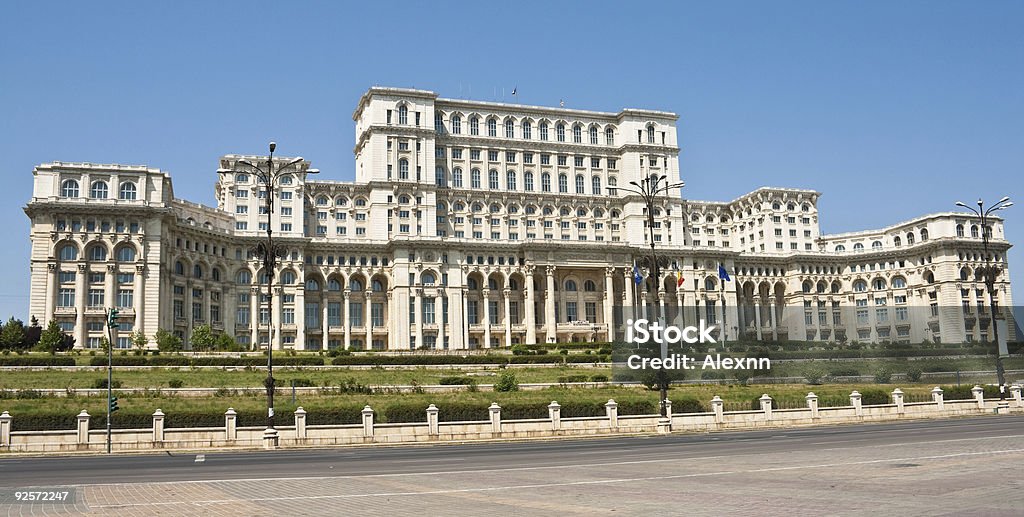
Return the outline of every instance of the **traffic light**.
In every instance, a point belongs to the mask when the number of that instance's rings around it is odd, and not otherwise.
[[[109,400],[109,409],[111,413],[115,412],[119,409],[117,401],[119,399],[116,397],[111,397]]]
[[[108,328],[119,328],[119,324],[117,323],[117,319],[119,312],[117,308],[111,308],[108,314]]]

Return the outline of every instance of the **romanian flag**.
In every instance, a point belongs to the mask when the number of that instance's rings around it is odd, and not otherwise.
[[[683,275],[682,277],[681,271],[677,270],[675,274],[676,274],[677,280],[677,288],[682,287],[684,282]]]

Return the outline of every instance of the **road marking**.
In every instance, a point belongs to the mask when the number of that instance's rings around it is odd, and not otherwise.
[[[197,463],[201,463],[205,462],[205,455],[203,454],[198,454],[200,455],[196,455],[194,462]]]
[[[749,474],[823,468],[832,468],[887,463],[908,463],[912,461],[935,460],[974,456],[1014,453],[1023,453],[1024,449],[1007,449],[997,451],[957,453],[952,454],[883,459],[821,464],[725,471],[673,475],[550,483],[457,489],[446,489],[412,492],[380,492],[361,494],[349,494],[314,496],[271,497],[246,499],[245,502],[261,502],[315,500],[435,495],[459,493],[473,493],[572,486],[599,485],[635,482],[659,481],[741,474]],[[237,504],[239,500],[225,499],[199,500],[112,504],[108,505],[92,504],[91,508],[111,508],[153,506]]]

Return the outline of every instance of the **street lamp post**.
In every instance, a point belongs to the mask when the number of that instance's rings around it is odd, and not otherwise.
[[[266,279],[268,318],[267,325],[268,349],[267,376],[264,382],[267,395],[267,427],[264,433],[264,441],[267,446],[277,446],[277,431],[274,426],[275,417],[274,404],[275,380],[273,376],[273,336],[274,332],[273,321],[272,287],[277,260],[285,256],[286,249],[273,241],[272,218],[275,192],[281,178],[285,175],[297,171],[288,171],[292,166],[303,162],[303,157],[297,157],[286,162],[275,163],[274,158],[277,143],[269,142],[269,155],[264,163],[258,164],[246,159],[240,159],[235,162],[235,168],[217,170],[221,174],[245,173],[254,175],[262,185],[264,192],[264,204],[267,220],[265,241],[258,243],[253,250],[255,255],[261,258],[263,269]],[[246,166],[244,170],[237,169],[238,165]],[[305,173],[316,173],[316,170],[306,170]],[[257,336],[257,347],[260,340]],[[256,307],[262,307],[261,302]]]
[[[980,270],[988,292],[993,341],[995,345],[996,365],[996,371],[1000,394],[1000,400],[1006,400],[1005,385],[1005,371],[999,346],[999,339],[997,323],[997,308],[995,300],[995,284],[1002,268],[991,263],[991,258],[989,252],[989,243],[990,233],[988,221],[992,213],[1008,208],[1013,205],[1008,196],[1003,198],[986,209],[983,200],[979,198],[977,202],[977,209],[962,202],[956,202],[956,206],[968,209],[980,218],[982,235],[984,267]]]
[[[654,286],[654,301],[655,313],[659,322],[662,318],[659,305],[660,277],[659,265],[655,247],[654,216],[655,202],[658,195],[665,194],[671,190],[684,187],[685,182],[669,183],[666,175],[652,174],[640,182],[634,181],[629,182],[630,187],[615,186],[606,188],[613,194],[619,189],[641,197],[645,201],[646,207],[650,249],[650,270]],[[668,418],[666,401],[667,397],[667,377],[664,367],[664,360],[667,356],[667,342],[662,341],[661,350],[662,367],[658,371],[658,376],[660,392],[660,413],[663,418]]]

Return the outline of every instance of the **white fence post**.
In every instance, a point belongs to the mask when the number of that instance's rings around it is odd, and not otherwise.
[[[904,394],[900,388],[895,388],[891,395],[893,402],[897,408],[897,414],[904,414],[905,411],[904,406]]]
[[[165,415],[159,407],[153,414],[153,441],[159,443],[164,442],[164,429]]]
[[[809,392],[806,398],[807,404],[810,410],[812,419],[817,419],[819,415],[818,412],[818,396],[813,393],[814,392]]]
[[[439,410],[434,404],[430,404],[426,410],[428,427],[428,435],[432,436],[436,436],[439,434],[438,423],[438,416]]]
[[[11,447],[11,439],[12,417],[7,410],[0,414],[0,447]]]
[[[610,428],[614,429],[618,427],[618,414],[617,403],[613,399],[609,399],[605,405],[606,411],[606,415],[609,421]]]
[[[302,406],[299,406],[294,413],[296,439],[303,439],[307,438],[306,425],[306,417],[307,413]]]
[[[770,422],[772,419],[772,398],[768,394],[764,394],[759,399],[762,411],[764,412],[765,420]]]
[[[90,416],[86,410],[82,410],[80,414],[77,415],[77,444],[89,444],[89,426]]]
[[[492,402],[492,403],[489,407],[491,427],[492,427],[492,433],[501,433],[501,408],[496,402]]]
[[[235,441],[237,438],[237,413],[234,408],[229,408],[225,413],[225,435],[227,441]]]
[[[361,410],[363,429],[363,437],[374,437],[374,411],[368,404]]]
[[[552,430],[556,430],[556,431],[560,429],[560,406],[557,401],[553,401],[548,407],[549,411],[549,417],[551,421]]]
[[[863,416],[862,395],[857,391],[855,390],[850,393],[850,400],[851,404],[854,408],[856,416]]]
[[[722,424],[724,421],[724,401],[716,394],[711,401],[711,404],[714,415],[715,422],[718,424]]]
[[[936,386],[931,392],[933,402],[936,404],[938,410],[944,410],[944,392],[940,387]]]
[[[1022,400],[1022,387],[1019,385],[1011,385],[1010,389],[1012,396],[1016,403],[1016,407],[1024,407],[1024,400]]]
[[[978,409],[984,409],[984,390],[981,386],[975,385],[971,390],[978,405]]]

